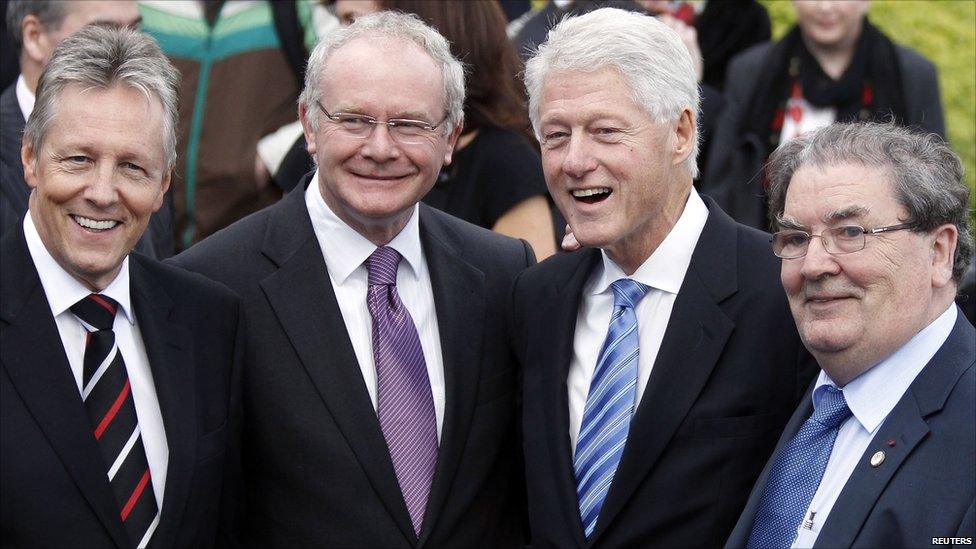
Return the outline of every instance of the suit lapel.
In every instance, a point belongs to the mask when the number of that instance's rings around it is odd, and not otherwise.
[[[482,369],[483,341],[486,309],[485,294],[486,289],[484,273],[460,259],[460,251],[450,244],[451,239],[444,226],[427,214],[425,207],[421,207],[421,239],[430,275],[438,323],[445,379],[445,410],[437,463],[420,538],[421,546],[430,535],[450,491],[467,438],[476,402],[478,383]]]
[[[146,269],[138,256],[130,256],[131,293],[136,316],[145,346],[165,430],[169,454],[166,481],[159,529],[154,538],[154,544],[161,547],[173,545],[180,527],[196,459],[196,446],[198,430],[196,407],[196,367],[206,366],[193,364],[192,352],[192,337],[188,330],[171,318],[173,301]]]
[[[531,363],[540,365],[543,369],[542,384],[547,442],[552,463],[551,469],[556,476],[557,497],[561,504],[566,523],[579,547],[586,547],[586,539],[579,512],[574,465],[569,435],[568,390],[566,382],[573,353],[577,315],[584,287],[594,268],[600,264],[601,255],[598,249],[589,249],[577,253],[578,260],[574,268],[567,269],[568,278],[555,280],[545,289],[546,294],[541,301],[542,312],[534,318],[545,319],[554,319],[555,323],[547,328],[552,338],[550,342],[543,338],[537,342],[535,356],[528,358]]]
[[[301,184],[284,199],[269,222],[262,249],[265,255],[279,266],[278,270],[259,283],[274,312],[331,416],[355,455],[379,497],[407,539],[415,539],[415,534],[395,474],[389,452],[367,392],[359,365],[350,341],[304,201]]]
[[[664,337],[640,404],[632,420],[626,446],[590,541],[597,540],[651,470],[693,405],[711,373],[735,324],[717,304],[735,292],[737,287],[736,272],[737,229],[734,224],[716,208],[712,208],[675,301]]]
[[[119,518],[119,508],[108,482],[106,467],[92,433],[92,428],[70,369],[46,296],[28,252],[22,229],[18,227],[11,229],[3,239],[2,254],[2,292],[0,316],[7,325],[0,334],[3,364],[14,386],[80,491],[116,544],[123,547],[131,544]]]
[[[965,370],[973,364],[976,347],[976,335],[959,310],[953,330],[943,346],[929,362],[889,414],[865,451],[841,492],[818,536],[815,547],[829,547],[852,546],[877,501],[902,464],[929,432],[928,417],[941,411],[950,393]],[[871,455],[883,450],[886,458],[880,466],[872,467],[869,462]],[[897,440],[895,446],[890,447],[884,442],[892,439]]]

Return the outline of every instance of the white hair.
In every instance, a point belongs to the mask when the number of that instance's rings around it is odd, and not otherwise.
[[[543,84],[551,71],[596,72],[608,67],[616,69],[628,83],[633,100],[659,123],[675,121],[686,106],[698,120],[700,93],[691,55],[676,32],[654,17],[615,8],[603,8],[579,16],[566,18],[549,31],[547,39],[526,64],[524,79],[529,98],[529,114],[535,133],[539,136],[539,110]],[[698,175],[697,157],[699,149],[697,126],[692,152],[684,163],[692,178]]]

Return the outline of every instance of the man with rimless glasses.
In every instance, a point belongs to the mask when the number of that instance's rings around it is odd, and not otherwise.
[[[514,275],[535,261],[526,243],[489,232],[417,203],[432,187],[443,164],[449,163],[462,125],[465,76],[443,37],[413,16],[383,11],[333,33],[312,52],[298,110],[316,170],[280,202],[216,234],[179,256],[176,261],[230,286],[244,298],[248,329],[243,408],[242,497],[238,498],[240,526],[229,525],[248,545],[296,547],[515,547],[523,545],[524,490],[520,484],[515,398],[516,374],[503,310]]]
[[[771,237],[774,253],[782,259],[781,279],[802,339],[823,370],[789,423],[728,542],[728,547],[916,547],[973,542],[976,524],[976,331],[954,304],[957,285],[973,253],[968,189],[962,182],[963,168],[957,156],[935,134],[921,135],[893,125],[872,124],[834,125],[800,137],[778,149],[769,160],[770,209],[780,230]]]

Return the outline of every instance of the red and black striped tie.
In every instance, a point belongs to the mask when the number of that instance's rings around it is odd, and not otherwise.
[[[71,311],[85,326],[88,331],[84,356],[82,397],[108,472],[108,478],[119,506],[121,518],[133,546],[146,547],[159,521],[159,513],[130,385],[125,365],[112,328],[119,303],[102,294],[91,294],[71,307]]]

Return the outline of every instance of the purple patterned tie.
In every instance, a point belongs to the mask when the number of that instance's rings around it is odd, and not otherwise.
[[[411,317],[401,301],[396,289],[396,274],[401,255],[390,247],[378,247],[365,262],[368,272],[367,306],[372,318],[372,339],[378,387],[378,415],[381,428],[387,443],[400,487],[416,534],[420,533],[436,462],[438,450],[435,414],[431,389],[419,336]]]

